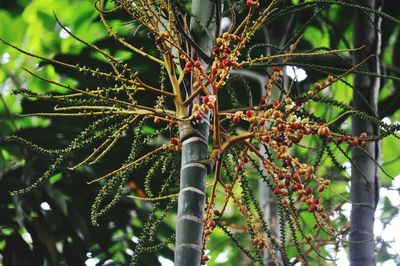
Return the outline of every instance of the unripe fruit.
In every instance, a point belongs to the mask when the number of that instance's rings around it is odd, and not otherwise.
[[[364,131],[362,134],[361,132],[360,139],[362,140],[366,140],[367,139],[367,135]]]
[[[327,78],[327,79],[329,83],[333,83],[334,81],[334,77],[331,75],[330,74]]]

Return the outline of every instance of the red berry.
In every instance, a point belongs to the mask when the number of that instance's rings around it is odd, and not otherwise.
[[[223,60],[224,67],[225,66],[231,66],[232,65],[232,61],[230,59],[227,59]]]
[[[311,187],[307,187],[305,191],[307,194],[311,194],[312,192],[312,188]]]
[[[250,160],[249,159],[247,156],[244,156],[242,159],[243,162],[246,163]]]
[[[273,66],[272,68],[273,72],[280,72],[281,70],[279,66]]]
[[[194,67],[199,68],[201,67],[201,62],[198,60],[197,59],[194,63]]]
[[[251,0],[247,0],[246,3],[246,4],[248,7],[252,7],[254,4],[255,3]]]
[[[270,136],[268,135],[266,135],[261,138],[261,139],[264,143],[268,143],[270,140]]]
[[[296,188],[298,189],[302,189],[303,187],[304,186],[300,183],[296,183]]]
[[[277,110],[276,109],[273,113],[273,116],[276,117],[280,117],[281,115],[281,113]]]
[[[195,119],[200,120],[204,117],[203,116],[202,113],[198,112],[194,115]]]
[[[329,83],[333,83],[334,81],[334,77],[331,75],[330,74],[327,78],[327,79]]]
[[[266,103],[267,101],[265,97],[262,97],[260,101],[261,105],[267,104]]]
[[[214,65],[211,69],[211,73],[214,75],[216,75],[218,70],[217,69]]]
[[[214,215],[218,216],[222,215],[221,214],[219,210],[214,210]]]
[[[209,97],[207,94],[203,99],[203,103],[206,104],[209,102]]]
[[[317,209],[317,205],[315,204],[311,204],[309,208],[308,209],[309,212],[313,212]]]
[[[279,195],[281,193],[281,189],[278,187],[277,186],[274,190],[274,194],[277,195]]]
[[[273,103],[273,107],[275,108],[279,106],[279,103],[276,99]]]
[[[351,145],[354,146],[358,145],[359,143],[358,139],[356,138],[355,138],[351,141]]]
[[[185,68],[189,68],[189,70],[192,66],[193,65],[192,62],[190,62],[190,61],[186,63]]]
[[[213,219],[211,222],[210,220],[210,224],[209,222],[210,227],[214,227],[215,226],[215,222]]]
[[[155,117],[154,119],[154,123],[157,124],[159,124],[161,121],[160,117]]]
[[[254,111],[250,109],[246,111],[246,116],[249,118],[253,116],[254,115]]]
[[[170,143],[176,145],[180,142],[179,141],[177,138],[170,138]]]
[[[169,122],[169,125],[171,128],[176,126],[178,124],[174,121],[170,121],[172,122]]]
[[[285,127],[284,126],[283,124],[279,124],[278,123],[277,128],[279,131],[283,131]]]
[[[233,117],[233,122],[234,124],[238,124],[240,120],[241,119],[237,116]]]

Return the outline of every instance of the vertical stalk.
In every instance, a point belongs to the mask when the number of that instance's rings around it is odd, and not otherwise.
[[[374,222],[374,215],[379,197],[379,184],[377,174],[377,167],[374,161],[364,152],[355,146],[352,151],[352,160],[354,164],[352,168],[351,181],[351,195],[352,205],[350,227],[350,264],[353,266],[366,266],[375,265],[374,255],[375,247],[375,241],[373,232]],[[362,51],[355,54],[354,59],[354,64],[358,63],[370,54],[376,54],[375,60],[370,60],[367,65],[363,66],[362,70],[377,73],[379,74],[380,50],[380,21],[374,13],[366,13],[360,10],[356,10],[354,18],[353,35],[353,43],[354,47],[366,46]],[[359,97],[355,94],[353,98],[353,106],[357,109],[376,116],[377,110],[377,99],[380,83],[380,78],[356,74],[354,77],[354,86],[368,102],[369,106]],[[352,134],[359,136],[363,131],[370,135],[377,135],[377,127],[370,122],[353,117],[352,124]],[[367,143],[366,149],[377,161],[379,152],[378,149],[378,142],[374,143]],[[376,0],[366,0],[362,5],[375,9],[379,9],[380,1]],[[356,168],[363,170],[364,177],[360,174]]]
[[[198,126],[194,127],[190,122],[180,123],[180,140],[182,144],[182,156],[180,178],[180,190],[178,202],[178,212],[176,228],[175,266],[193,266],[200,265],[202,256],[203,217],[206,197],[206,186],[207,170],[209,170],[204,163],[208,158],[209,118],[205,117]],[[192,0],[192,11],[193,17],[191,18],[190,29],[194,40],[203,51],[210,55],[213,44],[213,40],[207,32],[206,27],[212,34],[215,26],[210,27],[215,11],[215,2],[210,0]],[[197,57],[195,51],[193,51],[193,57]],[[207,69],[204,63],[202,68]]]

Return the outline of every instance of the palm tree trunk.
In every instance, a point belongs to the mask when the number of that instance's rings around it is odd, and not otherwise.
[[[351,196],[352,204],[350,227],[350,264],[353,266],[364,266],[375,265],[374,255],[375,247],[375,243],[373,231],[374,223],[374,215],[379,197],[379,184],[377,174],[377,166],[370,156],[360,149],[355,146],[352,151],[352,158],[353,164],[351,178]],[[358,63],[371,54],[376,54],[375,58],[368,61],[368,64],[364,65],[362,70],[377,73],[379,74],[380,44],[380,21],[375,14],[365,12],[359,10],[355,11],[353,31],[353,43],[354,47],[358,47],[366,45],[362,52],[356,53],[354,57],[354,63]],[[380,84],[380,79],[378,78],[358,74],[354,76],[354,86],[362,95],[367,100],[370,108],[356,93],[353,98],[353,106],[357,109],[370,114],[377,113],[377,100]],[[358,137],[363,131],[370,135],[377,135],[377,126],[369,122],[357,118],[353,118],[352,123],[352,133]],[[378,142],[374,143],[367,143],[365,148],[376,161],[379,153],[378,146]],[[380,9],[380,0],[365,0],[362,4],[373,9]],[[361,170],[363,174],[361,174],[357,168]]]
[[[206,181],[208,169],[204,163],[208,158],[209,119],[207,117],[195,128],[190,122],[180,124],[180,140],[182,144],[182,156],[180,178],[180,190],[178,204],[178,213],[176,229],[175,266],[193,266],[200,265],[202,256],[203,216],[206,196],[205,192],[206,186]],[[190,29],[194,40],[203,51],[209,54],[213,45],[213,40],[204,28],[205,26],[212,32],[215,27],[210,27],[210,23],[215,13],[215,2],[210,0],[194,0],[192,3],[192,13],[194,17],[191,20]],[[194,51],[192,56],[197,57]],[[203,64],[204,70],[207,66]]]

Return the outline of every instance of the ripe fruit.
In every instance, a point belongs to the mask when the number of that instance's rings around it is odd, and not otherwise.
[[[160,117],[154,117],[154,122],[155,124],[159,124],[161,121]]]
[[[305,191],[307,194],[311,194],[312,192],[312,188],[311,187],[307,187]]]
[[[253,116],[254,115],[254,111],[250,109],[251,110],[247,110],[246,112],[246,116],[249,118]]]
[[[170,138],[170,143],[176,145],[180,142],[179,141],[177,138],[173,137],[174,138]]]
[[[358,145],[359,143],[358,139],[356,138],[355,138],[351,141],[351,145],[354,146]]]
[[[281,193],[281,189],[278,187],[277,186],[274,190],[274,194],[277,195],[279,195]]]
[[[273,113],[273,116],[276,117],[280,117],[281,115],[281,113],[277,110],[276,109]]]
[[[268,143],[270,140],[270,136],[268,135],[266,135],[261,138],[261,139],[264,143]]]
[[[238,124],[240,120],[241,119],[237,116],[234,116],[232,121],[233,121],[234,124]]]
[[[224,67],[225,66],[231,66],[232,65],[232,61],[230,59],[227,59],[223,60]]]
[[[211,69],[211,73],[214,75],[216,75],[218,71],[216,67],[214,65]]]
[[[172,128],[176,126],[178,124],[174,121],[170,121],[172,122],[169,122],[169,126]]]
[[[194,67],[199,68],[201,67],[201,62],[198,60],[197,59],[194,63]]]
[[[272,68],[273,72],[280,72],[281,70],[279,66],[273,66]]]

